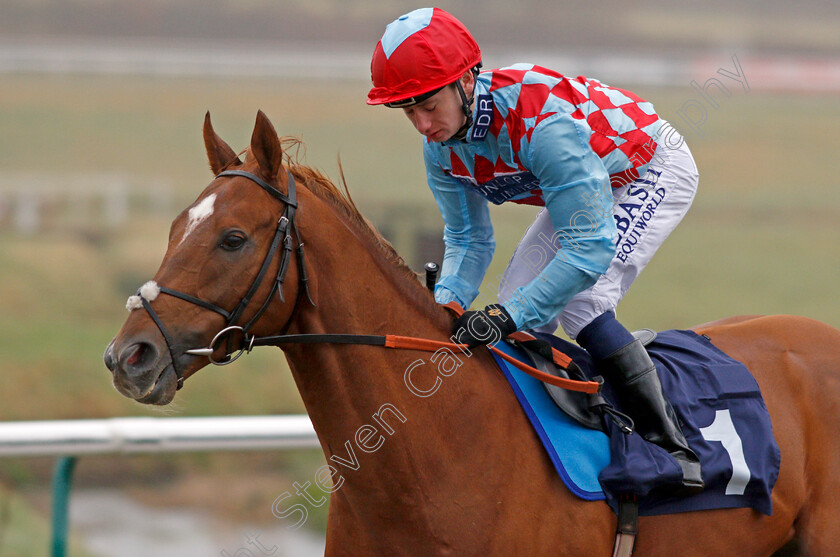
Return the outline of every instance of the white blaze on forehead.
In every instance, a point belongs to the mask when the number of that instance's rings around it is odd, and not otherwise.
[[[213,214],[216,195],[215,193],[206,197],[193,207],[189,209],[189,217],[185,232],[179,244],[183,242],[195,229],[196,227]]]

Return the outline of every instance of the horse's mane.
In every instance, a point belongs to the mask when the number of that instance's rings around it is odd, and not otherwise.
[[[369,220],[362,215],[352,199],[339,161],[339,170],[344,188],[344,193],[321,171],[300,163],[301,152],[306,148],[299,138],[286,136],[280,138],[284,156],[284,161],[296,179],[302,183],[307,189],[334,209],[381,253],[397,274],[398,284],[409,283],[419,287],[418,276],[406,263],[387,239],[380,234]],[[440,310],[430,297],[422,295],[422,289],[414,287],[406,290],[407,295],[416,302]]]

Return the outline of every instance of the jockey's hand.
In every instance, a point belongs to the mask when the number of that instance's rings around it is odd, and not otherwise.
[[[506,337],[516,331],[516,326],[513,319],[501,304],[487,305],[484,310],[473,310],[464,312],[455,322],[453,329],[454,338],[461,344],[466,344],[471,348],[481,345],[492,344]]]

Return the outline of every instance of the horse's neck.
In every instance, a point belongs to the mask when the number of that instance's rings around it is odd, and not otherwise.
[[[351,449],[360,460],[360,470],[413,468],[412,459],[424,460],[439,450],[442,438],[452,443],[452,450],[460,450],[467,444],[480,444],[481,432],[498,408],[515,403],[502,376],[492,367],[492,358],[483,350],[468,357],[459,351],[433,358],[433,353],[371,346],[317,344],[292,346],[285,349],[299,390],[328,457],[352,459]],[[413,285],[393,263],[346,227],[337,227],[327,232],[321,229],[306,231],[307,261],[316,307],[303,303],[289,332],[312,333],[391,334],[449,341],[451,319],[423,293],[419,282]]]
[[[560,484],[518,404],[510,388],[486,348],[475,349],[469,357],[459,351],[432,353],[372,346],[319,344],[290,346],[284,349],[304,402],[318,434],[337,488],[330,510],[343,517],[342,529],[371,532],[370,547],[397,542],[402,531],[435,533],[429,540],[463,538],[459,525],[463,519],[450,513],[454,509],[471,517],[479,544],[497,518],[498,502],[505,499],[513,510],[527,502],[548,507]],[[315,229],[307,239],[307,262],[317,308],[304,303],[291,324],[290,332],[311,333],[393,334],[447,341],[452,320],[411,285],[408,280],[346,226],[327,231]],[[439,548],[417,548],[418,554],[434,554]]]
[[[404,277],[395,269],[388,270],[387,266],[393,264],[382,260],[381,254],[369,251],[358,239],[351,237],[333,241],[327,249],[311,248],[307,254],[309,271],[313,275],[315,308],[304,303],[289,332],[382,335],[390,334],[448,341],[449,322],[442,309],[422,299],[423,292],[416,292],[418,285],[400,284]],[[328,438],[330,447],[337,442],[340,449],[346,440],[352,440],[358,427],[370,421],[372,415],[384,405],[403,402],[403,407],[414,406],[419,402],[406,385],[404,372],[414,361],[428,361],[431,354],[417,351],[395,350],[372,346],[316,344],[291,347],[286,352],[303,399],[322,439]],[[418,371],[417,375],[430,375]]]

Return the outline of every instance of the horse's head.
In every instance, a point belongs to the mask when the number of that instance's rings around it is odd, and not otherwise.
[[[302,287],[299,279],[303,263],[295,224],[296,192],[294,180],[283,164],[282,143],[267,117],[259,111],[245,162],[213,130],[208,112],[204,125],[204,140],[211,169],[216,177],[193,203],[174,220],[171,226],[167,251],[153,281],[146,283],[127,303],[130,314],[120,331],[105,351],[104,359],[119,393],[143,403],[163,405],[171,401],[184,379],[211,361],[224,362],[232,352],[242,349],[246,333],[259,334],[264,323],[284,324],[289,321]]]

